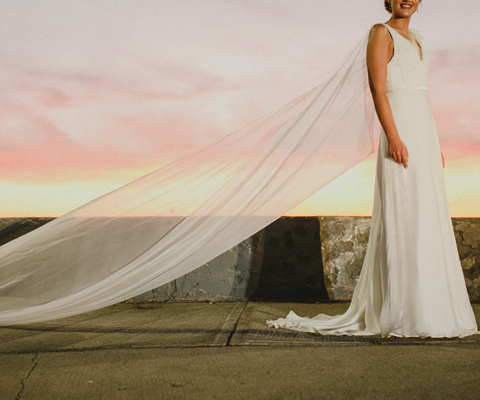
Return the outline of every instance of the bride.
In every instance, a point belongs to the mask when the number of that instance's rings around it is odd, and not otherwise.
[[[285,319],[269,322],[273,326],[332,334],[376,334],[410,336],[465,336],[475,332],[476,328],[456,250],[443,179],[441,154],[428,99],[426,72],[429,61],[417,32],[407,30],[410,18],[417,8],[420,0],[391,0],[392,19],[386,24],[377,25],[359,41],[331,78],[271,113],[236,131],[209,147],[194,153],[94,200],[15,240],[0,247],[0,325],[31,323],[65,317],[101,308],[135,296],[174,280],[211,260],[277,219],[372,153],[373,122],[375,107],[383,127],[379,151],[371,235],[364,267],[350,308],[345,315],[335,317],[319,316],[313,319],[299,318],[293,312]]]
[[[423,48],[420,34],[408,28],[412,15],[416,12],[421,0],[386,0],[385,7],[393,16],[384,24],[377,24],[371,29],[367,49],[367,63],[370,89],[382,129],[378,152],[371,232],[364,264],[349,308],[345,314],[335,317],[319,315],[311,319],[298,317],[292,310],[286,318],[266,322],[271,326],[324,334],[370,335],[413,337],[461,337],[473,334],[477,329],[475,318],[470,304],[458,255],[445,190],[442,168],[444,161],[440,148],[429,102],[426,76],[429,59]]]

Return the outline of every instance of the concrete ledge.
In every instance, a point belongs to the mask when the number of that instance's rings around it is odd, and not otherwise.
[[[260,270],[262,266],[264,246],[264,230],[254,235],[197,269],[169,283],[134,298],[135,300],[174,301],[183,300],[206,301],[237,301],[249,298],[257,288]]]
[[[191,273],[133,299],[140,301],[236,301],[248,299],[268,301],[317,302],[346,301],[350,300],[361,270],[370,231],[370,217],[282,217],[261,231]],[[454,231],[467,287],[471,301],[480,303],[480,218],[453,218]],[[16,238],[52,220],[54,218],[0,218],[0,245]]]

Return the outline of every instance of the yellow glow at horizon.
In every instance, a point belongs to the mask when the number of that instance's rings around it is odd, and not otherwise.
[[[120,187],[123,183],[117,182],[78,182],[65,184],[33,185],[12,184],[6,183],[0,184],[0,217],[54,217],[59,216],[76,208],[95,198]],[[314,216],[318,215],[327,216],[331,215],[348,216],[366,216],[371,215],[373,197],[375,165],[375,154],[367,159],[327,185],[320,191],[286,214],[290,216]],[[445,171],[445,178],[451,213],[452,217],[480,217],[480,166],[466,160],[450,162]]]

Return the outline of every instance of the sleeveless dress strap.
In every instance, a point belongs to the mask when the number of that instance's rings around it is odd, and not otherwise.
[[[390,33],[392,37],[392,38],[395,42],[394,34],[393,36],[392,31],[398,34],[395,30],[386,24],[384,23],[382,23],[383,27],[384,25]]]

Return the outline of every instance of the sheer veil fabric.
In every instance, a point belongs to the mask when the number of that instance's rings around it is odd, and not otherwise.
[[[369,91],[365,56],[368,32],[353,49],[330,79],[260,119],[232,133],[211,146],[174,162],[88,203],[30,233],[0,247],[0,325],[22,324],[50,320],[95,310],[138,295],[175,279],[197,268],[274,221],[373,152],[372,147],[374,110]]]

